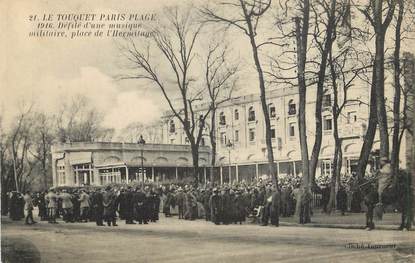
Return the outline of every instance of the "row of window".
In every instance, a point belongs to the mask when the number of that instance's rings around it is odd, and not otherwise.
[[[295,115],[296,113],[296,105],[293,100],[290,100],[288,104],[288,114],[291,115]],[[255,111],[253,106],[250,106],[248,110],[248,120],[249,122],[254,121],[256,120]],[[276,107],[271,102],[268,107],[270,118],[275,118],[276,116]],[[219,124],[222,125],[226,125],[226,119],[225,114],[223,111],[219,113]],[[234,113],[234,119],[235,121],[239,120],[239,110],[235,108]]]

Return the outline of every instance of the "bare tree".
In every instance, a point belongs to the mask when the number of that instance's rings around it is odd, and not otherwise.
[[[114,130],[103,127],[102,123],[103,121],[103,114],[94,107],[90,105],[88,98],[82,95],[77,95],[72,97],[70,103],[64,103],[56,116],[57,135],[59,142],[79,142],[83,141],[87,142],[100,141],[106,140],[111,141]]]
[[[166,19],[165,23],[157,28],[153,29],[150,40],[155,50],[148,45],[140,49],[132,40],[121,50],[126,57],[134,66],[135,73],[122,78],[136,79],[148,81],[160,90],[174,116],[179,120],[188,139],[191,147],[195,180],[197,184],[199,169],[199,146],[201,141],[206,119],[210,112],[210,109],[206,112],[198,116],[194,108],[194,104],[201,101],[203,89],[193,85],[194,80],[191,76],[192,64],[196,55],[195,46],[199,39],[203,24],[197,23],[194,18],[194,11],[191,7],[186,10],[175,7],[164,8],[163,14]],[[166,76],[173,76],[173,80],[170,85],[166,79],[163,80],[164,73],[157,67],[158,60],[169,72]],[[178,106],[174,104],[174,97],[179,95]]]
[[[33,142],[32,151],[29,147],[30,152],[40,164],[40,168],[42,175],[42,180],[44,184],[44,188],[47,189],[50,183],[49,176],[51,179],[51,146],[55,138],[54,130],[52,125],[54,120],[49,116],[44,113],[35,113],[34,116],[35,120],[33,133],[32,138]]]
[[[268,174],[272,179],[275,184],[278,184],[278,180],[276,172],[276,168],[274,162],[274,157],[272,145],[271,130],[271,125],[266,96],[266,83],[259,53],[260,47],[269,44],[276,44],[271,41],[266,41],[261,43],[257,43],[257,32],[259,23],[271,6],[271,0],[261,1],[263,0],[235,0],[220,3],[217,7],[217,9],[208,7],[201,8],[201,12],[208,22],[219,23],[238,30],[248,37],[251,48],[253,58],[258,77],[261,104],[265,123],[265,138],[267,150],[268,168]],[[220,9],[226,9],[226,15],[221,15],[218,10]]]
[[[21,192],[25,190],[27,186],[31,179],[30,176],[32,171],[36,164],[36,161],[30,158],[29,154],[29,150],[33,142],[32,140],[34,119],[33,116],[33,105],[26,106],[22,104],[21,110],[16,119],[16,123],[13,125],[9,134],[9,149],[12,162],[15,187],[16,190]]]
[[[376,117],[379,127],[380,140],[381,144],[380,149],[380,155],[383,157],[389,158],[389,144],[388,129],[386,113],[384,91],[384,68],[385,60],[384,56],[385,50],[385,38],[386,32],[392,20],[395,9],[396,1],[392,0],[386,1],[388,6],[385,11],[383,5],[384,0],[368,0],[368,4],[365,9],[360,9],[373,28],[375,35],[375,54],[374,67],[372,79],[372,83],[375,87],[373,89],[375,93],[370,96],[377,96],[374,100],[376,107]],[[369,136],[366,139],[373,141],[371,134],[374,131],[368,129]],[[383,20],[383,14],[387,14]],[[366,159],[364,155],[362,160]],[[361,153],[364,153],[363,148]],[[373,125],[369,127],[372,128]]]
[[[120,131],[120,134],[117,139],[126,142],[137,143],[139,140],[141,135],[144,137],[147,143],[161,143],[161,135],[160,133],[162,124],[158,121],[148,124],[144,124],[140,122],[134,122],[129,124]]]
[[[205,67],[205,82],[209,99],[209,106],[211,110],[210,117],[209,131],[209,135],[211,146],[212,159],[211,162],[213,168],[216,164],[216,155],[217,151],[216,142],[216,112],[219,106],[225,102],[231,100],[232,92],[235,86],[236,78],[235,76],[238,69],[237,65],[229,65],[227,55],[228,50],[227,46],[222,47],[218,42],[209,45],[204,65]]]

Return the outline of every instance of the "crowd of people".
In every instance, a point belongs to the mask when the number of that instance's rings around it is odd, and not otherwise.
[[[278,188],[270,182],[266,183],[259,182],[253,185],[242,184],[232,185],[223,185],[219,187],[194,187],[190,185],[184,185],[170,184],[157,186],[153,185],[127,186],[107,186],[106,188],[52,189],[46,192],[36,193],[23,195],[17,192],[10,192],[8,204],[10,219],[19,220],[24,217],[24,210],[28,211],[26,219],[26,224],[33,224],[32,210],[37,207],[39,212],[38,216],[40,220],[52,223],[57,223],[56,219],[61,218],[66,223],[95,221],[97,225],[117,226],[117,220],[125,220],[125,224],[146,224],[159,221],[159,212],[164,213],[165,217],[169,217],[176,213],[179,219],[188,220],[194,220],[198,218],[203,218],[216,224],[244,223],[247,217],[263,225],[267,225],[271,219],[272,225],[278,225],[278,216],[288,217],[293,215],[296,209],[296,199],[300,190],[284,183]]]
[[[248,218],[264,226],[270,224],[278,226],[280,217],[289,217],[297,213],[302,224],[302,215],[309,213],[304,209],[312,209],[304,204],[309,204],[313,197],[300,189],[300,176],[292,176],[280,179],[278,187],[271,182],[259,181],[248,184],[243,182],[230,185],[226,184],[216,187],[209,184],[197,187],[190,185],[167,184],[163,185],[156,185],[152,184],[131,186],[114,185],[103,188],[85,188],[51,189],[45,192],[31,194],[27,192],[23,194],[16,192],[9,193],[8,209],[10,218],[15,221],[24,218],[26,209],[26,224],[36,223],[33,219],[32,211],[34,207],[38,207],[40,221],[46,220],[50,223],[57,223],[56,219],[61,218],[66,223],[95,221],[97,226],[103,226],[105,221],[107,226],[117,226],[117,220],[125,220],[125,224],[145,224],[158,221],[160,211],[167,217],[177,214],[180,220],[194,220],[198,218],[203,218],[216,224],[242,224]],[[367,216],[367,228],[374,228],[373,219],[373,212],[376,204],[380,202],[378,196],[376,183],[370,180],[363,186],[356,185],[357,181],[354,176],[350,176],[341,182],[336,192],[336,206],[343,216],[346,211],[358,212],[362,211],[361,203],[366,206]],[[318,204],[314,204],[312,208],[321,207],[322,212],[326,212],[331,192],[329,183],[323,181],[312,191],[320,196]]]

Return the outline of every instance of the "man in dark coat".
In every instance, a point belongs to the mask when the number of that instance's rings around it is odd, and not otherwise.
[[[222,212],[222,202],[221,197],[218,193],[218,189],[214,188],[213,191],[211,198],[210,196],[209,204],[211,211],[210,213],[211,217],[211,221],[215,223],[217,225],[219,225],[222,219],[221,210]]]
[[[226,186],[222,192],[222,223],[226,225],[230,223],[232,219],[232,202],[230,194],[230,189],[227,187]]]
[[[366,182],[363,188],[364,196],[364,201],[367,208],[366,215],[366,230],[371,230],[375,228],[375,225],[373,221],[374,211],[375,205],[377,204],[378,200],[378,195],[376,183],[372,182]]]
[[[347,210],[347,194],[345,189],[341,184],[337,193],[337,206],[338,210],[340,210],[342,215],[345,215],[345,211]]]
[[[124,192],[124,215],[126,222],[126,224],[135,224],[134,220],[134,195],[130,186],[126,189],[128,190]],[[120,206],[120,211],[121,209],[121,204]]]
[[[211,211],[210,206],[210,198],[212,194],[212,191],[209,189],[208,189],[203,193],[202,197],[202,201],[203,207],[205,211],[205,217],[206,221],[209,221],[211,217],[210,215]]]
[[[273,193],[272,188],[272,184],[267,184],[266,190],[265,193],[263,205],[264,207],[264,211],[262,219],[262,226],[267,226],[268,224],[269,219],[271,211],[272,197]]]
[[[101,191],[102,190],[98,190],[93,194],[93,198],[92,205],[94,209],[96,225],[99,226],[104,226],[103,221],[104,206],[103,205],[103,195]]]
[[[111,187],[108,186],[103,194],[103,200],[104,214],[104,218],[107,223],[108,226],[111,226],[111,222],[113,226],[118,226],[116,223],[116,216],[117,202],[117,198],[115,194],[112,190]]]
[[[119,215],[121,220],[127,219],[126,218],[127,207],[126,196],[126,192],[124,188],[121,188],[120,194],[118,198],[119,202]]]
[[[135,220],[139,222],[139,224],[148,224],[149,217],[148,213],[149,207],[149,203],[148,205],[149,200],[147,195],[149,195],[149,193],[143,192],[141,188],[137,188],[135,193],[134,194],[133,200],[135,209]]]
[[[175,199],[176,199],[176,203],[178,207],[179,219],[184,219],[185,200],[185,196],[181,187],[179,187],[179,189],[177,191]]]
[[[235,216],[234,221],[239,223],[240,224],[245,221],[246,217],[246,203],[244,198],[239,190],[238,190],[236,191],[235,192],[234,202],[235,210]]]
[[[276,185],[273,185],[271,203],[270,212],[271,224],[278,227],[279,225],[279,216],[281,204],[281,196],[280,191]]]

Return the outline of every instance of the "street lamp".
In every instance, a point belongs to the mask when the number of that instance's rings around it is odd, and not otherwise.
[[[233,146],[233,145],[229,139],[226,145],[227,149],[228,149],[228,153],[229,167],[229,183],[231,183],[231,162],[230,155],[231,149]]]
[[[144,184],[144,176],[143,159],[143,151],[145,143],[146,143],[145,140],[144,140],[142,135],[141,134],[137,143],[140,145],[141,145],[141,167],[142,181]]]

